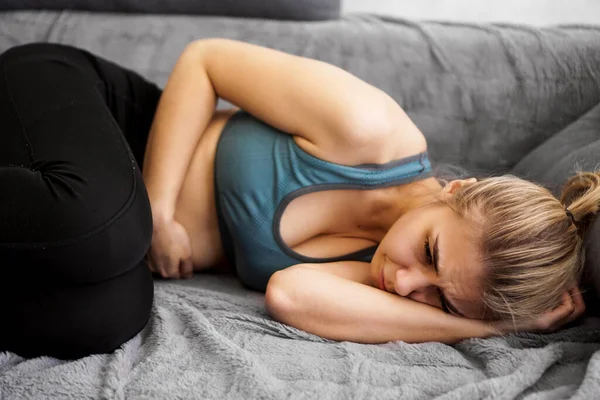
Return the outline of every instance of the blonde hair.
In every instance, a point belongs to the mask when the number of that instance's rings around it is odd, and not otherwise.
[[[580,172],[565,183],[560,200],[544,187],[513,176],[492,177],[464,185],[445,201],[448,205],[478,228],[478,244],[485,272],[482,288],[482,297],[486,311],[485,319],[498,319],[520,321],[533,318],[560,305],[563,293],[577,284],[583,265],[583,235],[600,208],[600,175],[596,172]]]

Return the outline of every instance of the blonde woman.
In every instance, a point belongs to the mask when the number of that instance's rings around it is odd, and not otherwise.
[[[0,136],[5,164],[19,165],[8,182],[21,182],[22,173],[57,212],[26,217],[19,212],[35,208],[38,202],[10,194],[2,208],[3,222],[22,231],[4,234],[2,247],[17,271],[41,271],[52,279],[35,298],[46,301],[45,315],[60,315],[67,328],[45,327],[28,319],[3,336],[1,345],[7,350],[70,357],[111,350],[139,331],[147,319],[152,296],[144,254],[152,271],[165,278],[187,278],[196,272],[229,264],[247,287],[266,291],[266,307],[275,319],[330,339],[375,343],[390,341],[454,343],[465,338],[484,337],[517,330],[554,330],[580,317],[585,307],[577,286],[582,263],[582,237],[600,202],[600,177],[594,173],[583,173],[568,181],[562,199],[555,199],[546,189],[514,177],[454,180],[443,186],[432,174],[425,137],[394,100],[378,89],[331,65],[232,40],[198,40],[184,49],[163,92],[135,74],[78,49],[54,45],[32,45],[13,49],[1,57],[8,80],[4,82],[0,106],[10,111],[11,131]],[[33,316],[42,313],[40,305],[24,297],[11,315],[17,320],[25,308]],[[69,302],[54,302],[53,291],[66,287],[73,292]],[[215,111],[219,96],[240,108]],[[98,333],[98,321],[115,320],[119,321]],[[83,315],[82,306],[94,311],[94,321]],[[79,339],[75,346],[65,346],[65,337]],[[138,168],[142,165],[146,198]],[[94,304],[77,303],[78,295]],[[36,179],[26,175],[40,170]]]

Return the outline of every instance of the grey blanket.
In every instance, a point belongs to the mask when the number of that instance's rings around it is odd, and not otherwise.
[[[332,342],[275,322],[265,314],[262,294],[246,290],[230,277],[197,275],[192,281],[172,283],[157,282],[155,307],[150,322],[144,331],[113,354],[92,356],[76,361],[67,362],[49,358],[26,360],[11,354],[0,354],[0,399],[86,398],[129,399],[276,399],[292,398],[347,399],[477,399],[481,398],[510,399],[517,397],[532,399],[597,398],[600,390],[600,319],[588,319],[580,326],[547,335],[526,334],[483,340],[466,340],[455,346],[433,343],[411,345],[400,342],[377,345]]]
[[[10,46],[33,41],[51,41],[81,46],[132,68],[162,85],[183,46],[195,38],[217,36],[241,39],[324,60],[341,66],[391,94],[407,111],[427,136],[434,161],[456,164],[484,172],[514,172],[545,180],[558,164],[566,171],[578,163],[599,163],[600,128],[600,30],[592,27],[537,29],[518,27],[424,23],[390,20],[367,16],[317,23],[300,23],[218,18],[128,16],[41,12],[0,14],[0,51]],[[330,342],[272,321],[265,313],[262,294],[245,290],[232,278],[202,274],[187,282],[157,282],[154,311],[146,329],[111,355],[97,355],[70,362],[47,358],[24,360],[12,354],[0,354],[0,399],[32,398],[225,399],[250,398],[429,399],[525,398],[530,399],[598,398],[600,391],[600,320],[589,318],[580,325],[549,335],[522,334],[484,340],[466,340],[454,346],[432,343],[409,345],[401,342],[378,345]]]

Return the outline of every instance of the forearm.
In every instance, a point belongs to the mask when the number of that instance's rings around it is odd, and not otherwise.
[[[274,318],[282,322],[329,339],[367,343],[380,343],[398,340],[413,343],[435,341],[451,344],[467,338],[492,336],[496,333],[489,324],[483,322],[456,317],[430,306],[420,303],[359,283],[348,280],[323,271],[300,268],[277,272],[272,278],[267,289],[266,301],[268,310]]]
[[[203,63],[201,54],[198,50],[198,46],[190,45],[181,55],[172,72],[160,100],[149,136],[143,168],[144,177],[153,210],[160,213],[162,217],[171,218],[175,211],[176,202],[194,151],[214,112],[217,98]]]

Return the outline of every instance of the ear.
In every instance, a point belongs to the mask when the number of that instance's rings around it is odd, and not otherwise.
[[[451,196],[460,188],[467,184],[475,183],[478,180],[475,178],[469,178],[467,179],[461,179],[453,180],[449,182],[443,187],[442,192],[442,196]]]

